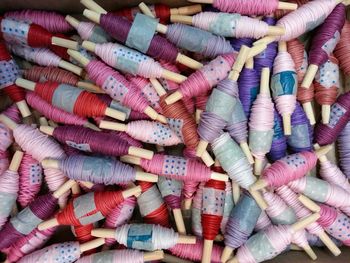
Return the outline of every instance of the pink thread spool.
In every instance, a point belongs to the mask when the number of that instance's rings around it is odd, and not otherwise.
[[[324,203],[337,208],[347,207],[350,206],[350,194],[345,190],[341,187],[327,182],[321,179],[314,177],[310,176],[306,176],[306,177],[295,180],[289,183],[288,186],[297,193],[301,193],[313,200],[322,203]]]
[[[346,8],[344,4],[340,1],[334,1],[338,3],[324,21],[322,25],[317,29],[313,37],[310,48],[309,53],[309,66],[304,78],[301,84],[302,87],[308,88],[314,78],[319,67],[326,62],[330,55],[333,51],[340,39],[340,35],[342,27],[344,26],[346,14]]]
[[[209,91],[222,80],[226,78],[234,63],[236,59],[236,54],[226,54],[228,55],[219,56],[211,61],[200,69],[190,75],[187,80],[180,84],[179,89],[166,98],[165,101],[167,104],[171,104],[185,97],[194,97],[199,95],[204,94]]]
[[[271,82],[274,102],[275,101],[277,110],[282,116],[283,120],[284,134],[287,135],[291,135],[291,116],[295,109],[296,99],[296,94],[298,85],[296,72],[295,69],[295,65],[291,56],[287,51],[287,47],[286,42],[280,42],[278,47],[279,51],[274,61],[273,69],[273,73]]]
[[[22,159],[22,161],[19,167],[19,190],[18,201],[22,207],[25,207],[31,202],[35,199],[40,190],[42,183],[42,168],[39,162],[30,155],[25,153]]]
[[[340,84],[339,81],[340,76],[339,73],[338,60],[330,54],[328,59],[325,63],[321,64],[318,71],[315,76],[314,82],[313,82],[315,90],[315,99],[322,107],[322,123],[327,124],[330,120],[330,113],[331,105],[335,102],[337,97]]]
[[[99,247],[104,244],[104,239],[98,238],[100,239],[95,239],[91,241],[81,244],[75,241],[60,243],[56,243],[47,247],[43,248],[25,256],[17,262],[22,263],[38,263],[51,262],[55,261],[64,260],[64,262],[74,262],[80,258],[83,253],[93,248]]]
[[[273,13],[275,10],[280,9],[293,10],[297,8],[296,4],[278,1],[277,0],[271,1],[266,0],[262,1],[257,4],[256,2],[252,1],[244,1],[236,0],[232,1],[220,0],[210,0],[206,1],[202,0],[191,0],[191,2],[211,4],[216,8],[224,12],[233,13],[238,13],[248,15],[267,15]]]
[[[25,92],[16,85],[15,86],[15,81],[18,76],[19,78],[19,71],[18,67],[16,63],[11,56],[6,47],[5,43],[0,43],[0,61],[1,65],[0,76],[0,90],[3,89],[6,94],[10,97],[12,101],[16,103],[23,117],[31,116],[31,113],[25,101]]]
[[[238,249],[236,256],[234,259],[227,261],[231,263],[256,262],[262,262],[269,259],[273,258],[285,250],[290,243],[291,243],[293,239],[293,235],[298,231],[304,229],[308,225],[317,220],[321,216],[317,213],[316,213],[297,222],[292,225],[285,225],[271,226],[264,230],[250,237],[246,243]]]
[[[337,100],[331,107],[330,122],[327,124],[318,123],[315,127],[314,134],[314,139],[319,145],[324,146],[322,145],[332,144],[337,139],[339,135],[346,125],[350,117],[350,91],[340,95]]]
[[[89,126],[89,123],[87,119],[68,112],[54,106],[47,102],[34,92],[27,92],[26,97],[26,99],[29,105],[36,110],[45,116],[46,118],[51,120],[57,123],[61,123],[71,125],[79,125],[83,126],[85,125]]]
[[[119,156],[129,154],[147,159],[152,159],[153,155],[153,152],[149,150],[143,149],[139,147],[132,146],[115,132],[101,132],[90,129],[84,127],[76,126],[59,126],[55,128],[47,126],[41,126],[40,129],[43,132],[52,136],[62,144],[66,144],[81,151],[88,152],[92,152],[112,156]]]
[[[195,244],[177,244],[169,249],[169,250],[172,254],[181,258],[193,261],[200,261],[202,256],[203,246],[204,244],[203,239],[197,238]],[[211,262],[214,263],[219,263],[221,262],[220,258],[223,248],[220,246],[214,243],[211,256]]]
[[[43,134],[39,130],[27,125],[22,124],[18,125],[3,115],[0,115],[0,121],[12,129],[15,140],[20,146],[20,147],[38,161],[40,162],[46,158],[52,158],[56,159],[65,158],[66,155],[60,145]],[[67,181],[66,176],[60,171],[56,169],[44,169],[45,179],[48,186],[51,191],[57,190],[61,185]],[[65,201],[64,196],[60,200],[62,205]]]
[[[10,262],[16,262],[26,255],[36,250],[41,248],[51,237],[55,232],[57,228],[53,228],[42,231],[38,231],[40,230],[35,229],[29,234],[28,235],[23,237],[13,244],[11,246],[6,252],[7,256],[7,261]]]
[[[313,108],[311,102],[313,101],[314,93],[314,88],[312,83],[308,89],[301,87],[300,85],[305,75],[308,65],[308,56],[305,50],[305,47],[303,43],[297,39],[293,39],[287,42],[287,48],[288,52],[291,56],[294,62],[297,75],[298,83],[297,96],[297,100],[301,103],[306,114],[309,120],[311,125],[314,125],[316,122]]]
[[[2,123],[0,123],[0,152],[5,152],[13,142],[13,135],[11,129],[10,129],[5,125]],[[18,112],[17,106],[13,105],[12,105],[4,111],[2,113],[12,119],[14,122],[19,123],[20,121],[19,110]],[[2,173],[3,172],[0,172],[0,176]]]
[[[177,156],[158,154],[154,154],[153,158],[149,160],[142,158],[137,158],[130,156],[125,156],[121,157],[122,161],[134,164],[139,165],[148,172],[154,173],[167,178],[187,182],[187,181],[194,182],[205,182],[211,179],[219,180],[223,181],[227,181],[228,179],[227,175],[211,171],[207,166],[193,158],[188,158]]]
[[[81,63],[86,69],[88,73],[90,78],[106,92],[110,97],[128,107],[132,109],[141,113],[144,113],[154,120],[158,119],[159,120],[165,122],[152,107],[150,107],[146,99],[141,95],[139,90],[137,86],[133,83],[129,81],[121,74],[105,64],[103,62],[95,60],[90,60],[81,56],[78,52],[74,51],[69,51],[69,54]]]
[[[304,151],[296,154],[288,155],[277,161],[263,171],[261,179],[257,182],[250,188],[253,190],[258,190],[268,186],[277,188],[288,183],[301,178],[312,169],[316,166],[318,156],[324,155],[325,153],[329,151],[330,147],[326,147],[324,148],[317,151],[319,152],[310,152]]]
[[[274,106],[271,99],[269,88],[269,82],[270,72],[269,68],[263,68],[261,75],[260,88],[260,92],[257,97],[253,104],[251,111],[249,123],[249,147],[253,156],[255,157],[254,172],[256,175],[260,175],[263,168],[263,161],[266,155],[270,150],[272,142],[273,135],[274,117]]]
[[[6,151],[0,151],[0,175],[8,169],[9,165],[9,153]]]
[[[260,215],[256,223],[254,230],[257,232],[264,230],[268,227],[272,225],[272,221],[270,219],[267,215],[265,211],[262,210]]]
[[[300,219],[311,215],[311,211],[302,204],[298,199],[298,195],[294,192],[287,186],[282,186],[278,188],[277,187],[276,192],[289,206],[293,208],[299,220]],[[327,247],[335,256],[339,255],[341,252],[339,249],[324,231],[322,227],[316,222],[315,222],[306,227],[307,231],[319,237],[321,240]]]
[[[73,28],[65,21],[63,16],[57,12],[37,10],[31,10],[27,9],[29,10],[14,11],[6,12],[4,16],[26,21],[30,21],[43,27],[49,31],[53,33],[65,33],[72,30]]]
[[[345,23],[342,29],[340,39],[337,45],[334,50],[334,54],[338,60],[339,61],[339,65],[341,69],[346,75],[350,75],[350,71],[349,62],[350,62],[349,47],[347,44],[348,42],[350,31],[350,22],[346,21],[345,19]]]
[[[100,123],[99,127],[103,129],[107,129],[125,132],[133,138],[146,143],[157,144],[163,146],[167,146],[176,145],[182,142],[180,138],[176,134],[176,133],[171,130],[168,125],[165,125],[158,122],[145,121],[143,120],[130,122],[127,124],[116,123],[102,120]]]
[[[59,67],[67,70],[79,76],[83,75],[82,74],[82,70],[81,68],[70,63],[62,59],[50,50],[46,48],[32,48],[27,46],[21,45],[8,44],[7,46],[10,51],[14,54],[23,58],[28,61],[35,63],[41,66],[50,66]]]
[[[19,187],[19,178],[18,169],[21,162],[23,156],[23,152],[17,150],[13,157],[9,167],[5,172],[1,174],[0,179],[0,183],[1,187],[0,191],[1,195],[1,210],[0,215],[1,213],[0,224],[0,230],[4,225],[12,210],[14,205],[16,204],[16,200],[18,195]]]
[[[201,219],[201,215],[203,199],[203,189],[205,184],[206,183],[202,182],[196,188],[194,193],[191,211],[191,225],[193,234],[197,236],[198,237],[203,237],[203,233],[202,231],[203,229]]]
[[[109,228],[116,228],[125,224],[129,222],[132,217],[137,202],[135,197],[131,196],[123,201],[122,203],[117,206],[106,216],[106,220],[104,224],[104,227]],[[110,247],[111,246],[116,243],[114,239],[106,239],[106,245]]]
[[[141,76],[147,78],[158,78],[163,77],[163,78],[172,80],[178,83],[182,82],[187,78],[183,76],[165,69],[157,62],[151,58],[141,53],[116,43],[109,43],[97,44],[88,41],[84,41],[82,45],[85,48],[89,51],[93,52],[99,57],[107,64],[116,69],[121,70],[130,74],[135,75]]]

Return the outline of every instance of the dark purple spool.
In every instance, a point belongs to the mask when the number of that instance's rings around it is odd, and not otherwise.
[[[296,107],[291,117],[292,133],[288,138],[287,142],[288,146],[292,153],[296,153],[304,151],[312,151],[313,147],[312,145],[313,137],[313,128],[310,123],[302,107],[298,101]]]
[[[286,156],[287,148],[287,139],[285,135],[284,135],[282,118],[276,109],[274,109],[274,133],[271,148],[269,153],[268,154],[268,158],[273,162],[278,160]]]
[[[350,92],[346,92],[338,97],[337,100],[331,107],[330,124],[323,124],[319,122],[315,127],[314,134],[314,138],[315,142],[321,146],[333,143],[337,138],[346,125],[350,118]]]
[[[125,44],[132,24],[130,21],[125,18],[111,13],[101,14],[100,20],[100,24],[103,29],[110,35],[118,41]],[[159,35],[154,35],[146,54],[154,58],[159,59],[163,59],[170,62],[175,62],[178,52],[177,48],[167,40]]]
[[[260,82],[259,76],[256,70],[255,69],[243,68],[243,69],[238,80],[239,94],[239,98],[242,104],[246,117],[249,119],[251,107],[257,96],[259,92]]]
[[[32,213],[42,220],[45,220],[52,216],[55,210],[57,203],[57,199],[52,196],[52,194],[47,194],[38,197],[18,214],[19,215],[24,212],[28,209],[32,211]],[[10,246],[20,238],[25,235],[17,231],[11,223],[14,218],[18,218],[16,216],[9,221],[8,221],[0,232],[1,239],[0,240],[0,250],[6,248]],[[31,229],[34,230],[35,228]]]
[[[340,33],[343,26],[344,26],[346,13],[346,9],[344,4],[340,3],[333,10],[330,14],[325,20],[323,24],[317,28],[314,35],[312,40],[311,45],[309,52],[309,64],[320,65],[326,62],[328,58],[328,54],[332,52],[334,48],[333,44],[328,42],[329,40],[333,39],[336,32],[338,31],[340,35]],[[327,54],[326,49],[330,49]]]
[[[240,49],[242,45],[244,45],[250,47],[251,47],[254,41],[254,39],[250,38],[230,38],[229,40],[232,47],[232,48],[238,52],[239,52]]]
[[[164,196],[163,198],[167,205],[172,209],[181,209],[181,198],[179,196],[173,195],[166,195],[168,196]]]

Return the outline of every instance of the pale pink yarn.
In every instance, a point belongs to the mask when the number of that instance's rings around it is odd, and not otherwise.
[[[78,33],[83,40],[88,40],[92,34],[95,26],[95,24],[91,22],[81,22],[78,24],[77,31]]]
[[[270,219],[267,215],[265,211],[261,211],[261,213],[258,219],[255,227],[254,230],[257,231],[257,232],[265,229],[271,225],[272,225],[272,223]]]
[[[7,150],[9,146],[13,143],[13,135],[11,130],[5,125],[1,123],[0,124],[0,152],[3,152]],[[18,123],[21,121],[21,117],[18,109],[16,105],[14,103],[13,105],[9,107],[1,113],[8,117],[15,122]]]
[[[112,257],[111,261],[106,262],[107,263],[116,263],[120,262],[127,263],[143,263],[144,261],[144,254],[142,251],[130,249],[123,249],[119,250],[115,250],[105,251],[87,256],[85,256],[76,261],[76,263],[88,263],[105,262],[103,254],[108,254],[108,258],[109,260],[111,255]]]
[[[325,160],[320,162],[320,176],[325,180],[332,184],[337,185],[341,187],[349,193],[350,193],[350,186],[349,182],[347,178],[339,168],[338,166],[332,163],[328,160]]]
[[[298,246],[302,248],[307,246],[309,244],[307,238],[307,234],[305,230],[306,229],[303,229],[293,233],[292,238],[292,243],[297,245]]]
[[[294,216],[293,213],[288,213],[291,212],[287,210],[291,209],[278,195],[271,192],[269,192],[265,191],[264,193],[263,191],[263,197],[266,202],[267,202],[268,206],[266,210],[265,211],[269,217],[273,219],[274,218],[278,217],[284,214],[285,216],[289,215],[290,216]],[[285,220],[291,221],[295,221],[296,218],[285,218]]]
[[[9,165],[8,152],[6,151],[4,152],[0,151],[0,175],[8,169]]]

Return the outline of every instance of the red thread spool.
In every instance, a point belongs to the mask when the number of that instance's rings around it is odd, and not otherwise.
[[[203,236],[205,240],[204,243],[202,258],[202,263],[210,262],[212,251],[213,241],[220,230],[221,220],[222,222],[225,199],[225,190],[226,186],[225,182],[214,180],[209,180],[205,185],[203,189],[203,194],[202,201],[203,199],[202,214],[201,218],[203,229]]]
[[[35,82],[50,81],[62,83],[65,83],[76,87],[79,81],[79,77],[71,72],[55,67],[50,66],[48,67],[34,66],[29,69],[23,71],[23,77],[27,79]]]
[[[158,224],[165,227],[169,227],[170,225],[169,220],[169,216],[167,206],[162,198],[160,193],[156,185],[152,183],[147,182],[139,181],[139,186],[141,186],[141,190],[142,194],[138,198],[137,202],[138,202],[139,207],[145,208],[147,205],[150,209],[144,210],[150,212],[146,215],[143,215],[143,219],[145,223],[150,224]],[[152,196],[152,193],[157,196],[153,199],[147,198]],[[157,206],[152,212],[153,205]]]
[[[339,64],[341,69],[346,75],[350,75],[350,47],[349,43],[350,37],[350,22],[346,20],[341,32],[341,37],[339,42],[334,50],[334,54],[339,61]]]
[[[19,75],[16,63],[13,60],[11,56],[6,47],[5,43],[0,43],[0,62],[2,65],[0,71],[0,90],[3,89],[6,94],[16,103],[23,117],[28,117],[31,113],[25,101],[25,91],[16,85],[15,82],[16,79]]]

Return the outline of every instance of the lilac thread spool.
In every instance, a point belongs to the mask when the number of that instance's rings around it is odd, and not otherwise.
[[[272,225],[272,222],[264,210],[262,210],[260,215],[259,216],[259,217],[254,228],[254,231],[258,232],[263,230]]]
[[[295,153],[303,151],[311,151],[313,147],[312,148],[313,136],[313,128],[311,125],[307,116],[299,102],[297,102],[296,107],[291,117],[291,123],[292,127],[290,136],[288,136],[287,143],[289,148],[291,152]]]
[[[350,128],[350,123],[348,122],[341,133],[340,133],[338,137],[338,141],[337,146],[338,144],[339,160],[340,166],[343,172],[346,176],[348,178],[350,178]]]
[[[280,115],[275,108],[274,111],[274,133],[273,135],[271,148],[269,153],[268,154],[268,158],[273,161],[276,161],[286,156],[287,152],[287,139],[285,135],[284,135],[282,119]]]
[[[202,229],[201,217],[202,205],[203,189],[205,184],[203,181],[202,183],[200,183],[193,199],[192,208],[192,215],[191,219],[192,225],[191,223],[192,228],[192,232],[198,237],[202,237],[203,236]]]
[[[256,224],[261,213],[261,209],[252,197],[246,193],[244,193],[235,207],[231,211],[226,227],[225,234],[225,248],[222,254],[221,259],[224,263],[229,258],[234,249],[238,248],[246,242],[253,231]]]
[[[350,117],[350,92],[346,92],[338,97],[336,102],[331,106],[331,111],[330,120],[328,124],[319,123],[315,126],[314,135],[314,140],[321,146],[334,143],[337,138],[346,125]]]
[[[222,234],[225,234],[225,231],[228,220],[232,210],[233,209],[235,205],[234,203],[233,196],[232,185],[230,181],[226,182],[224,183],[226,183],[225,196],[225,200],[224,211],[222,220],[220,228]]]

